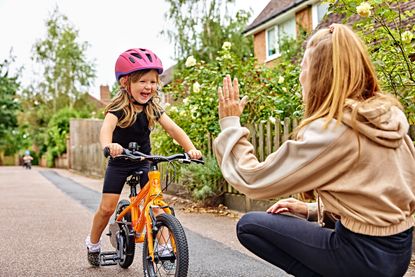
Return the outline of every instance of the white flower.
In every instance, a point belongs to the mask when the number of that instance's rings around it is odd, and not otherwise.
[[[285,92],[287,92],[287,89],[288,88],[284,87],[281,89]]]
[[[193,92],[197,93],[200,92],[200,84],[197,82],[196,81],[193,85]]]
[[[188,98],[184,98],[183,100],[183,104],[187,105],[189,101]]]
[[[282,84],[284,81],[285,80],[283,76],[280,76],[278,80],[278,84]]]
[[[164,106],[165,109],[169,108],[171,105],[170,103],[165,103]]]
[[[407,44],[411,43],[412,40],[414,35],[413,34],[411,31],[406,31],[402,33],[402,42],[406,43]]]
[[[196,65],[196,60],[193,56],[189,56],[186,60],[185,65],[187,67],[191,67],[195,65]]]
[[[270,122],[274,124],[275,124],[276,120],[274,117],[270,116],[269,119]]]
[[[229,50],[231,48],[232,44],[231,42],[225,41],[222,46],[222,49],[225,50]]]
[[[371,11],[372,7],[368,2],[362,2],[358,7],[357,5],[356,10],[359,15],[363,17],[367,17],[371,15]]]
[[[177,112],[178,111],[177,107],[173,106],[171,106],[169,110],[171,112]]]
[[[224,57],[222,58],[227,59],[231,59],[231,55],[230,54],[226,54],[222,56]]]
[[[190,108],[190,112],[192,113],[196,113],[198,108],[197,106],[193,106]]]

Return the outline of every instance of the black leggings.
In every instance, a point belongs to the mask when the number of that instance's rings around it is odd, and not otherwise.
[[[296,276],[366,276],[385,276],[389,277],[398,276],[403,276],[409,266],[412,250],[412,228],[398,234],[384,237],[363,235],[352,232],[347,229],[338,221],[334,229],[322,228],[316,223],[293,217],[262,212],[250,212],[243,216],[237,224],[237,235],[240,242],[248,249],[261,258]]]
[[[149,162],[146,161],[142,162],[132,162],[126,163],[128,162],[114,160],[110,160],[107,167],[104,180],[103,193],[121,194],[124,184],[126,181],[127,177],[131,175],[135,171],[139,171],[141,170],[145,172],[141,176],[140,183],[140,188],[144,187],[148,180]]]

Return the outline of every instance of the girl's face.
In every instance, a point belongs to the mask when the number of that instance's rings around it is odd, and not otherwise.
[[[141,78],[136,82],[132,82],[130,88],[132,97],[138,102],[142,104],[143,104],[147,103],[156,92],[157,88],[158,80],[158,74],[156,70],[152,70],[141,76]]]
[[[302,87],[302,92],[303,102],[306,98],[306,93],[307,89],[306,87],[307,83],[306,80],[307,76],[308,60],[308,56],[309,54],[308,49],[306,49],[301,63],[301,72],[299,78],[300,83]]]

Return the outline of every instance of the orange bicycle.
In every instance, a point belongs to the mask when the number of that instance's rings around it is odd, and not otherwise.
[[[130,187],[129,201],[125,199],[119,201],[115,213],[115,221],[109,225],[109,234],[111,243],[117,251],[105,252],[100,253],[100,264],[103,266],[119,264],[122,268],[128,268],[133,262],[136,243],[143,243],[143,264],[144,276],[152,277],[161,276],[167,276],[186,277],[188,272],[189,258],[187,241],[185,233],[181,224],[174,214],[174,209],[164,201],[162,191],[160,174],[158,164],[164,162],[170,163],[175,161],[185,163],[195,162],[203,164],[204,160],[192,160],[186,153],[169,156],[147,155],[133,149],[124,149],[123,154],[114,158],[118,159],[145,160],[150,161],[150,169],[148,173],[149,181],[137,195],[137,186],[144,171],[134,172],[126,182]],[[104,149],[104,156],[109,157],[109,149]],[[166,177],[166,188],[169,182]]]

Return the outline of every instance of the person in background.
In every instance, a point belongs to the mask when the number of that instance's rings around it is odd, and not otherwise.
[[[321,29],[309,38],[301,66],[300,80],[305,111],[303,119],[296,131],[293,140],[288,140],[262,162],[257,161],[253,147],[248,140],[249,130],[240,126],[240,116],[247,101],[246,96],[240,100],[238,80],[226,76],[218,89],[221,132],[214,142],[214,150],[224,178],[238,190],[252,198],[261,199],[279,198],[313,190],[317,193],[317,203],[306,203],[294,198],[283,198],[270,207],[266,212],[250,212],[243,216],[237,224],[237,235],[240,242],[248,249],[263,259],[296,276],[403,276],[408,268],[412,252],[412,234],[414,222],[415,198],[415,152],[413,143],[407,134],[409,126],[400,104],[395,98],[382,92],[375,71],[363,42],[347,25],[333,24],[329,28]],[[330,213],[336,218],[334,229],[324,228],[324,215]]]
[[[192,159],[198,159],[202,157],[201,151],[197,150],[188,136],[165,112],[159,104],[158,89],[160,85],[159,75],[163,72],[162,62],[155,53],[150,50],[142,48],[135,48],[123,52],[118,58],[115,65],[115,76],[120,85],[120,90],[105,109],[105,116],[100,134],[101,147],[110,149],[111,158],[121,154],[124,148],[128,148],[130,142],[136,142],[139,147],[139,151],[145,154],[151,154],[150,132],[158,122],[172,138],[179,143]],[[91,231],[85,241],[87,247],[89,263],[94,266],[99,266],[99,255],[101,250],[100,237],[115,209],[125,182],[127,178],[134,171],[140,170],[144,171],[141,180],[141,189],[147,183],[148,179],[147,173],[149,169],[149,161],[133,161],[110,158],[105,175],[101,202],[94,216]]]
[[[28,150],[26,150],[24,155],[22,159],[23,159],[23,167],[27,169],[31,169],[32,162],[33,158],[30,154],[30,151]]]

